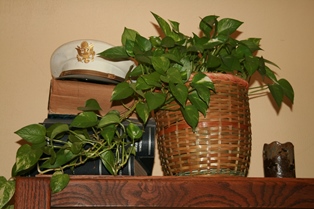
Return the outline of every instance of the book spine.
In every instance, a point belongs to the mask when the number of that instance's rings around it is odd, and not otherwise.
[[[145,125],[144,132],[142,139],[139,141],[135,142],[136,152],[136,156],[131,156],[127,164],[119,171],[119,175],[136,175],[136,173],[139,173],[147,175],[152,175],[153,165],[154,165],[155,145],[155,135],[156,127],[155,122],[152,120]],[[64,172],[69,174],[84,175],[111,175],[107,170],[102,163],[100,159],[96,159],[87,161],[84,165],[78,166],[74,168],[65,169]],[[57,123],[61,123],[70,124],[73,119],[72,115],[51,115],[41,123],[47,127],[53,124]],[[36,168],[30,172],[29,176],[33,176],[37,174]],[[134,164],[138,165],[135,169]]]

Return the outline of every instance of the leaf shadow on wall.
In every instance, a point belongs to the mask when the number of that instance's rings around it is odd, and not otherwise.
[[[284,96],[282,104],[279,108],[275,101],[268,89],[266,89],[262,91],[259,93],[253,96],[249,96],[250,100],[253,99],[261,97],[267,97],[269,101],[270,101],[272,106],[278,115],[280,114],[280,111],[283,105],[285,105],[289,107],[292,112],[293,110],[293,104],[290,100],[285,97]],[[261,86],[266,84],[270,84],[271,82],[268,78],[264,78],[260,75],[256,73],[251,77],[251,78],[249,82],[249,88],[253,86]]]

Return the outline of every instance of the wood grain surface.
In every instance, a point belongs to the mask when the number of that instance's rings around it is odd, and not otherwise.
[[[254,178],[232,177],[163,177],[105,176],[73,176],[68,186],[60,193],[52,194],[50,200],[49,178],[42,177],[32,178],[17,178],[16,209],[28,208],[35,209],[43,209],[50,208],[45,205],[51,202],[51,207],[59,208],[78,207],[90,208],[95,207],[101,208],[108,207],[133,208],[179,208],[183,207],[198,208],[236,208],[240,207],[245,208],[314,208],[314,179],[278,178]],[[25,204],[23,208],[21,204]]]

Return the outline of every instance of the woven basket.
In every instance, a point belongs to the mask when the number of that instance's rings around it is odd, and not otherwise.
[[[216,92],[211,94],[210,105],[205,119],[201,113],[198,126],[195,132],[186,123],[180,111],[158,111],[155,115],[157,134],[157,140],[158,150],[164,175],[216,175],[227,176],[231,175],[240,176],[247,176],[249,167],[251,151],[251,131],[250,114],[248,96],[248,83],[244,80],[238,77],[232,75],[216,73],[208,73],[208,75],[214,83]],[[177,110],[179,106],[171,104],[170,109]]]

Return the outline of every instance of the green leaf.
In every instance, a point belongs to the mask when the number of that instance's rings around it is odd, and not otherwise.
[[[246,45],[242,44],[240,45],[239,45],[235,48],[236,49],[232,51],[232,55],[239,59],[243,59],[245,57],[253,57],[252,54],[252,53],[248,47]],[[235,46],[237,45],[235,42]]]
[[[180,69],[174,68],[176,67],[172,67],[168,69],[167,74],[167,78],[168,82],[171,81],[173,83],[184,83],[184,81],[182,79],[181,74],[179,70]]]
[[[138,64],[150,65],[152,64],[151,62],[151,58],[150,60],[151,55],[135,54],[134,57],[134,59],[138,61]]]
[[[244,22],[241,22],[237,20],[228,18],[224,18],[219,21],[218,24],[217,28],[218,34],[224,34],[229,36],[230,35],[236,31],[241,25]]]
[[[56,136],[62,133],[64,133],[68,131],[69,131],[69,126],[67,124],[63,124],[57,123],[59,124],[55,124],[53,127],[52,125],[50,130],[49,128],[49,135],[47,134],[49,137],[53,139],[57,137]]]
[[[151,50],[152,49],[152,45],[150,41],[144,37],[138,34],[137,33],[134,46],[138,47],[140,50],[146,52]]]
[[[149,111],[155,110],[161,106],[163,105],[166,100],[166,95],[162,93],[152,92],[149,92],[145,93],[146,102],[148,106]]]
[[[183,77],[181,78],[186,78],[186,81],[190,78],[193,68],[192,62],[186,58],[183,58],[180,60],[183,65],[181,69],[180,67],[180,73],[181,73]]]
[[[265,59],[263,59],[265,63],[272,65],[280,69],[280,67],[275,63],[269,60]]]
[[[282,87],[279,85],[275,83],[274,84],[268,85],[268,87],[275,101],[278,106],[279,107],[280,107],[283,100],[284,95],[284,91]]]
[[[54,164],[56,160],[56,154],[53,148],[49,149],[51,150],[50,153],[50,159],[49,160],[50,164]]]
[[[277,79],[275,74],[269,67],[265,66],[266,73],[266,77],[267,77],[274,82],[277,82]]]
[[[194,86],[194,87],[196,90],[198,94],[198,95],[200,98],[201,99],[208,105],[209,105],[210,97],[211,93],[210,95],[210,91],[205,85],[197,84],[195,85]]]
[[[115,158],[114,153],[110,150],[106,150],[108,151],[103,152],[100,156],[102,162],[105,167],[109,172],[109,173],[113,175],[115,174],[114,170],[115,172]]]
[[[136,84],[136,89],[139,90],[144,90],[149,89],[153,86],[147,84],[143,76],[142,76],[138,78]]]
[[[158,36],[151,36],[149,39],[152,44],[152,46],[157,47],[159,47],[161,44],[161,38]]]
[[[187,100],[188,94],[188,89],[184,84],[180,83],[176,85],[171,82],[170,81],[169,85],[171,92],[175,98],[179,103],[181,106],[185,107],[185,104]]]
[[[163,38],[161,42],[161,45],[165,48],[171,48],[175,46],[175,40],[172,38],[168,36],[167,36]]]
[[[179,27],[180,23],[179,23],[176,21],[169,20],[170,23],[173,30],[174,31],[177,33],[179,33],[180,32]]]
[[[168,58],[164,57],[152,57],[151,60],[152,60],[152,64],[154,68],[159,74],[164,75],[165,75],[166,72],[170,65],[170,62]]]
[[[83,143],[81,142],[73,142],[75,143],[71,143],[70,148],[71,152],[74,154],[79,154],[82,149]],[[52,165],[54,162],[51,162]]]
[[[136,106],[136,112],[140,118],[143,121],[144,125],[147,121],[149,117],[150,113],[147,103],[139,102]]]
[[[133,90],[136,95],[136,96],[133,97],[132,100],[136,98],[136,97],[140,97],[144,98],[144,94],[143,90],[139,89],[137,89],[137,82],[135,83],[131,83],[130,86]],[[144,82],[145,84],[145,81]]]
[[[68,137],[69,141],[73,143],[76,142],[83,142],[88,140],[89,139],[88,134],[87,135],[84,131],[88,132],[85,130],[75,130],[72,132],[70,132]]]
[[[136,41],[126,40],[126,42],[124,46],[125,48],[125,50],[129,57],[133,57],[135,56],[134,52],[134,48],[135,42]]]
[[[0,208],[2,208],[10,201],[13,196],[15,192],[15,181],[10,180],[6,180],[6,178],[2,176],[0,176]]]
[[[206,37],[210,37],[211,32],[215,25],[216,23],[217,25],[217,20],[218,16],[212,15],[208,15],[210,16],[207,16],[201,19],[200,24],[199,22],[199,27]]]
[[[202,52],[203,52],[204,48],[203,46],[207,43],[208,43],[209,39],[206,37],[200,37],[197,35],[193,33],[193,40],[196,47],[196,48],[200,49],[195,52],[199,51]]]
[[[26,170],[30,168],[36,164],[40,158],[43,152],[42,149],[38,148],[39,149],[33,149],[30,145],[26,144],[23,144],[18,150],[16,154],[15,173],[17,174],[18,172]]]
[[[242,71],[239,60],[235,57],[231,55],[228,55],[221,57],[222,61],[221,69],[222,67],[225,71],[229,72],[232,72],[236,70],[237,71]]]
[[[133,90],[127,82],[120,82],[122,83],[118,83],[114,89],[112,93],[111,99],[112,101],[116,100],[120,100],[125,99],[129,97],[133,94]]]
[[[130,155],[131,154],[135,156],[136,155],[136,151],[135,146],[129,146],[127,149],[127,153]]]
[[[204,46],[203,48],[204,45],[194,44],[196,45],[190,45],[187,50],[189,52],[196,53],[201,52],[201,54],[204,50]]]
[[[182,63],[180,61],[180,57],[178,55],[170,53],[166,53],[168,54],[164,54],[161,56],[168,58],[170,60],[179,64]]]
[[[214,56],[210,54],[209,56],[208,54],[208,58],[206,67],[209,68],[215,68],[220,66],[221,65],[221,61],[219,57],[215,56]]]
[[[259,66],[259,59],[256,57],[251,56],[247,56],[244,61],[244,66],[247,71],[249,76],[251,76],[255,73]]]
[[[166,76],[161,75],[160,78],[161,81],[165,83],[169,83],[170,81],[168,77]]]
[[[43,153],[46,155],[51,155],[51,152],[53,152],[53,147],[49,146],[45,146],[44,148],[43,146]]]
[[[193,78],[191,84],[191,86],[197,85],[201,85],[204,86],[209,89],[214,90],[214,83],[212,81],[206,74],[199,72],[200,73],[196,73]]]
[[[260,38],[259,38],[250,38],[248,39],[239,41],[244,44],[250,49],[251,53],[255,53],[254,52],[262,49],[259,47],[261,38],[260,40]]]
[[[45,147],[46,145],[47,147],[47,141],[46,141],[39,143],[35,144],[31,144],[32,149],[41,149]]]
[[[46,136],[49,138],[51,138],[52,132],[53,130],[62,124],[63,123],[55,123],[51,124],[48,128],[47,126],[46,132]],[[65,134],[61,134],[56,137],[55,135],[56,140],[57,139],[59,139],[63,137],[64,135]]]
[[[79,114],[73,119],[73,120],[70,125],[70,127],[83,128],[87,128],[92,127],[98,124],[98,119],[96,113],[92,112],[83,112]]]
[[[157,20],[158,24],[163,32],[166,36],[170,36],[172,35],[172,31],[170,25],[162,18],[156,14],[154,13],[152,13],[155,19]]]
[[[143,74],[144,73],[144,69],[143,65],[139,65],[137,66],[130,72],[129,76],[132,77],[137,77]]]
[[[40,143],[45,141],[46,133],[46,129],[43,125],[39,124],[32,124],[27,126],[26,126],[16,131],[15,134],[16,134],[25,140],[31,143]]]
[[[285,79],[282,79],[278,80],[278,82],[279,84],[283,90],[285,96],[293,103],[294,101],[294,92],[293,88],[289,82]]]
[[[157,72],[152,72],[154,73],[147,74],[142,76],[142,77],[148,86],[149,85],[151,87],[160,87],[162,86],[160,80],[160,76],[162,75]]]
[[[132,29],[126,28],[125,26],[121,39],[122,45],[124,46],[126,45],[126,41],[128,40],[135,41],[136,35],[137,37],[138,32]]]
[[[50,160],[46,160],[40,167],[43,168],[48,168],[46,169],[53,168],[58,168],[69,162],[74,159],[77,155],[72,153],[70,150],[66,149],[60,149],[56,154],[55,162],[52,165]]]
[[[78,110],[85,111],[97,111],[102,110],[97,100],[95,99],[89,99],[85,102],[85,106],[83,107],[78,107]]]
[[[262,56],[261,58],[260,56],[259,61],[259,65],[258,72],[261,73],[259,74],[263,76],[266,75],[266,68],[265,61]]]
[[[138,127],[140,126],[138,126],[133,123],[129,123],[127,127],[127,132],[129,137],[134,140],[136,139],[140,139],[142,137],[143,133],[143,131]]]
[[[117,46],[110,48],[98,54],[101,57],[110,60],[116,61],[127,60],[129,59],[129,55],[126,52],[125,48],[122,46]]]
[[[6,205],[5,208],[2,209],[14,209],[14,205]]]
[[[52,176],[50,182],[50,186],[52,193],[56,193],[62,191],[68,184],[70,180],[70,178],[68,174],[64,174],[59,172],[55,172]]]
[[[181,111],[183,115],[185,120],[188,124],[188,125],[192,127],[193,131],[197,127],[199,119],[199,113],[196,107],[192,105],[189,105],[185,107],[186,108],[181,107]]]
[[[220,34],[214,38],[210,39],[208,42],[203,45],[203,48],[206,49],[213,49],[219,45],[221,45],[227,41],[228,40],[228,36],[221,34]]]
[[[117,129],[115,124],[109,124],[111,125],[107,125],[102,129],[101,134],[105,141],[107,141],[110,146],[112,142],[116,131]]]
[[[119,118],[120,116],[120,112],[117,110],[109,110],[111,111],[107,112],[107,114],[113,114],[118,116]]]
[[[108,125],[115,124],[119,124],[120,122],[120,117],[118,115],[110,113],[107,114],[101,118],[101,119],[98,125],[98,128],[100,128],[104,127]]]
[[[206,112],[208,108],[208,104],[201,99],[196,91],[194,91],[189,94],[188,98],[192,104],[192,105],[196,107],[199,112],[200,112],[205,116],[206,116]]]

